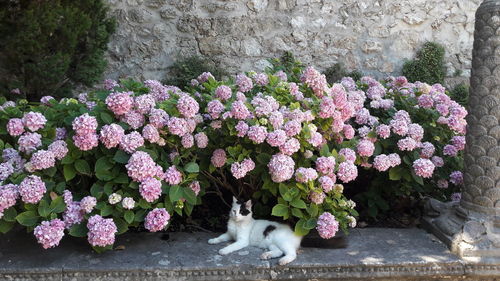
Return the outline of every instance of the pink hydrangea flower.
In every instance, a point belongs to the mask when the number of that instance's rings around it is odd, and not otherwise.
[[[437,182],[437,187],[443,189],[449,188],[448,187],[448,181],[445,179],[439,179]]]
[[[40,201],[47,190],[45,184],[39,176],[34,175],[30,175],[25,178],[19,185],[19,193],[23,202],[26,203],[36,204]]]
[[[253,83],[251,79],[244,74],[238,74],[236,77],[236,84],[238,85],[239,89],[238,89],[239,91],[244,93],[250,91],[253,87]]]
[[[291,155],[295,153],[300,150],[300,141],[295,138],[289,138],[285,143],[280,146],[279,145],[280,152],[286,155]]]
[[[252,77],[257,85],[264,86],[268,84],[269,83],[268,76],[264,73],[257,73],[252,76],[254,77]]]
[[[422,140],[424,134],[424,130],[423,127],[418,124],[414,123],[413,123],[409,125],[408,126],[408,135],[416,141],[418,142]]]
[[[34,171],[46,169],[53,167],[55,164],[55,156],[53,152],[45,150],[39,150],[33,154],[30,160],[29,165],[31,170]]]
[[[0,181],[4,181],[6,179],[13,173],[14,173],[14,168],[11,162],[4,162],[4,163],[0,163]]]
[[[73,141],[75,146],[81,150],[83,151],[87,151],[92,149],[98,146],[98,135],[94,133],[89,133],[91,134],[80,135],[78,134],[73,136]]]
[[[121,149],[130,154],[135,152],[138,148],[144,145],[144,140],[140,133],[136,132],[138,131],[134,131],[130,133],[123,136],[121,140],[119,145]]]
[[[215,93],[216,97],[223,101],[225,101],[231,98],[232,94],[232,91],[230,87],[225,85],[220,85],[215,91]]]
[[[125,134],[124,130],[120,125],[116,124],[112,124],[108,125],[104,125],[101,129],[100,134],[100,140],[105,146],[105,147],[109,149],[118,146],[120,143]]]
[[[455,185],[462,185],[463,183],[463,176],[462,172],[458,171],[453,171],[450,175],[450,182]]]
[[[315,147],[319,147],[324,144],[325,139],[323,137],[320,132],[315,132],[313,133],[312,133],[310,138],[307,140],[311,145]]]
[[[34,132],[44,127],[47,121],[43,114],[42,114],[38,112],[27,112],[29,113],[25,113],[22,119],[22,121],[25,127],[29,129],[30,131]]]
[[[282,81],[287,81],[287,74],[283,71],[281,70],[279,71],[275,73],[274,72],[274,76],[276,76]]]
[[[353,138],[354,138],[355,132],[354,128],[350,125],[344,125],[342,131],[343,133],[345,138],[349,140]]]
[[[336,107],[332,98],[328,96],[326,96],[321,99],[321,101],[318,116],[321,118],[328,118],[332,117],[334,112],[335,112]]]
[[[209,72],[204,72],[198,76],[197,79],[199,82],[200,83],[204,83],[208,81],[210,79],[215,79],[213,75]]]
[[[106,98],[105,102],[109,110],[111,110],[114,114],[118,116],[123,115],[131,110],[134,104],[133,93],[134,92],[114,92],[116,93],[112,93]]]
[[[188,187],[196,194],[194,195],[198,195],[201,190],[201,187],[199,181],[194,181],[190,183]]]
[[[240,137],[244,137],[247,133],[249,129],[249,127],[247,123],[243,121],[239,121],[235,127],[235,128],[237,132],[237,136]]]
[[[87,113],[84,114],[79,116],[74,119],[72,123],[73,130],[78,134],[80,135],[91,134],[95,133],[96,129],[97,129],[98,125],[97,119],[95,117],[91,116]]]
[[[442,158],[438,156],[433,156],[431,159],[432,162],[436,167],[440,167],[444,166],[444,162],[443,158]]]
[[[254,143],[259,144],[265,141],[267,137],[267,130],[265,127],[257,125],[255,125],[250,127],[247,134],[248,138],[254,142]]]
[[[8,184],[4,185],[0,185],[0,218],[1,218],[4,211],[5,210],[15,205],[17,200],[19,197],[19,193],[18,186],[13,184]]]
[[[132,155],[125,166],[127,170],[128,176],[137,182],[141,182],[148,178],[156,176],[158,171],[158,168],[156,164],[148,153],[141,151],[135,151]]]
[[[272,156],[270,161],[267,166],[268,166],[271,177],[274,182],[282,182],[291,179],[294,173],[295,162],[291,157],[280,153],[279,153]]]
[[[307,86],[311,88],[316,96],[320,98],[323,97],[324,93],[328,91],[328,84],[325,75],[324,75],[320,73],[312,67],[307,67],[303,72],[300,78],[301,82],[305,83]]]
[[[191,118],[195,116],[198,112],[199,110],[199,105],[196,101],[196,100],[186,94],[180,96],[179,100],[177,102],[177,110],[178,108],[180,114],[184,116],[186,118]]]
[[[404,151],[413,151],[416,147],[417,149],[418,143],[413,138],[407,137],[403,139],[400,139],[397,143],[399,150]]]
[[[91,196],[85,196],[80,202],[80,206],[82,211],[88,214],[89,213],[91,213],[97,203],[97,199],[95,197]]]
[[[401,164],[401,159],[399,155],[395,153],[392,153],[388,155],[391,167],[393,167],[397,166]]]
[[[34,229],[34,234],[39,244],[41,244],[44,249],[52,248],[58,246],[60,241],[64,235],[65,223],[59,219],[54,219],[50,221],[44,221]]]
[[[362,140],[358,143],[357,147],[357,151],[360,156],[371,157],[369,156],[373,155],[375,148],[374,144],[368,140]]]
[[[216,149],[213,153],[211,159],[211,161],[212,165],[218,168],[222,167],[225,163],[227,158],[226,159],[226,154],[224,150],[222,149]]]
[[[422,158],[415,160],[413,163],[413,168],[415,172],[415,174],[424,178],[428,178],[432,177],[435,167],[431,160],[430,160]]]
[[[182,136],[181,140],[181,144],[183,148],[189,148],[193,147],[194,143],[194,137],[190,134],[186,134]]]
[[[66,206],[66,210],[63,214],[63,218],[65,225],[66,228],[68,229],[75,224],[77,224],[83,221],[84,217],[84,213],[80,206],[80,203],[65,199]]]
[[[200,132],[195,135],[194,136],[195,141],[198,148],[205,148],[208,146],[208,142],[209,140],[207,136],[204,132]]]
[[[383,154],[379,155],[378,155],[374,158],[373,167],[377,170],[383,172],[381,171],[386,171],[392,166],[391,163],[390,159],[387,155]]]
[[[465,136],[454,136],[451,141],[452,141],[453,146],[459,151],[464,150],[465,148],[466,143],[466,139]]]
[[[134,208],[135,206],[135,202],[133,198],[131,197],[124,197],[122,200],[122,207],[125,209],[130,210]]]
[[[112,218],[105,219],[99,215],[94,215],[88,219],[87,227],[89,231],[87,235],[88,237],[88,241],[92,246],[96,246],[105,247],[114,244],[115,240],[115,235],[117,232],[117,228]]]
[[[418,105],[423,108],[432,108],[434,104],[434,101],[430,94],[424,94],[418,97]]]
[[[338,179],[339,179],[345,183],[347,183],[357,178],[358,174],[358,172],[357,168],[353,163],[349,161],[345,161],[345,162],[340,163],[338,168],[337,175]]]
[[[452,194],[451,195],[451,200],[454,202],[460,202],[461,198],[461,193],[454,193]]]
[[[56,128],[56,140],[62,140],[66,138],[67,133],[65,128],[61,127],[60,128]]]
[[[394,119],[390,121],[390,125],[393,132],[398,135],[402,136],[406,136],[406,135],[408,132],[408,126],[407,122],[403,120],[398,120]]]
[[[457,155],[458,151],[456,147],[452,145],[445,145],[443,149],[443,155],[452,156],[452,157]]]
[[[144,126],[142,132],[142,134],[143,138],[151,143],[158,143],[160,139],[160,135],[157,129],[157,128],[150,124]]]
[[[330,176],[334,174],[335,167],[336,163],[335,159],[332,155],[328,157],[319,157],[316,161],[316,170],[321,174]]]
[[[218,100],[211,100],[207,105],[207,112],[213,120],[219,118],[220,115],[225,109],[224,105]]]
[[[349,148],[343,148],[339,151],[339,155],[343,156],[345,160],[345,161],[354,162],[356,159],[356,155],[355,151]]]
[[[179,184],[182,180],[182,174],[175,166],[171,166],[166,170],[164,180],[171,185],[175,185]]]
[[[167,225],[170,219],[170,216],[166,209],[162,208],[156,208],[149,212],[145,218],[145,222],[144,224],[145,228],[151,232],[155,232],[163,230]]]
[[[144,94],[146,95],[141,95],[135,98],[134,102],[134,106],[137,112],[141,113],[142,114],[148,114],[155,107],[156,103],[155,98],[150,94]]]
[[[283,128],[283,129],[288,137],[292,137],[300,133],[302,129],[301,123],[295,120],[291,120],[287,122],[286,122]]]
[[[326,196],[323,192],[319,192],[311,191],[309,194],[309,200],[313,203],[317,205],[318,205],[322,204]]]
[[[429,142],[423,142],[421,146],[420,157],[423,158],[431,158],[433,155],[435,151],[435,148],[433,144]]]
[[[284,121],[283,118],[283,114],[280,112],[274,112],[270,114],[269,118],[269,122],[273,128],[274,129],[276,130],[282,127]]]
[[[115,80],[111,79],[107,79],[103,81],[104,85],[104,88],[107,90],[112,90],[116,87],[120,85]]]
[[[300,167],[296,170],[295,174],[295,178],[297,182],[305,183],[307,182],[316,180],[318,178],[318,174],[315,169],[311,168],[308,168]]]
[[[321,176],[318,180],[319,183],[324,192],[327,193],[331,191],[333,189],[335,182],[334,178],[336,178],[334,174],[333,177],[327,176]]]
[[[332,214],[328,212],[325,212],[318,217],[316,229],[321,237],[324,239],[329,239],[335,236],[335,235],[339,228],[339,224],[336,219]]]
[[[162,128],[167,125],[167,122],[169,118],[169,116],[165,111],[161,109],[158,109],[152,108],[149,114],[149,123],[159,129]]]
[[[286,142],[287,138],[285,131],[278,129],[267,134],[266,140],[268,144],[272,146],[273,147],[278,147],[282,145]]]
[[[134,130],[139,128],[144,125],[145,121],[145,118],[143,114],[139,112],[134,110],[131,110],[126,113],[120,118],[123,122],[127,123]]]
[[[172,117],[168,120],[167,125],[170,133],[174,135],[181,136],[181,137],[187,133],[188,132],[187,127],[188,125],[186,120],[182,118],[174,117]]]
[[[18,136],[24,133],[24,124],[21,118],[13,118],[9,120],[6,127],[7,127],[7,132],[12,136]]]
[[[160,181],[156,179],[151,177],[146,179],[142,181],[139,187],[139,191],[141,195],[146,201],[151,203],[158,199],[161,195],[162,191],[161,187],[161,183]]]
[[[242,120],[249,118],[251,113],[250,112],[246,106],[244,102],[240,101],[234,101],[232,104],[231,110],[231,114],[234,118]]]
[[[60,160],[65,157],[68,152],[68,150],[66,142],[62,140],[57,140],[48,146],[48,151],[52,152],[55,158],[55,159]]]
[[[251,103],[254,107],[255,111],[255,115],[258,117],[268,116],[273,112],[277,111],[279,108],[279,103],[271,96],[263,96],[262,94],[258,94],[252,99]]]

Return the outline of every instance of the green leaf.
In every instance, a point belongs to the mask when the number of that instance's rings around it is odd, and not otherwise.
[[[121,234],[125,233],[128,229],[128,223],[124,220],[120,218],[114,217],[113,220],[115,224],[117,227],[117,234]]]
[[[299,209],[295,208],[290,209],[292,210],[292,215],[299,218],[303,218],[304,216],[303,212]]]
[[[39,203],[38,208],[38,212],[40,216],[45,217],[49,216],[50,214],[49,204],[46,199],[42,199]]]
[[[294,231],[296,235],[303,236],[307,235],[309,233],[309,229],[307,229],[304,227],[305,223],[305,220],[303,219],[301,219],[296,223]]]
[[[197,200],[196,194],[195,193],[191,188],[185,187],[184,189],[183,187],[183,192],[184,196],[183,197],[191,204],[195,205]]]
[[[172,185],[174,186],[171,186],[169,191],[169,195],[171,202],[175,202],[182,198],[183,194],[183,192],[181,186],[177,185]]]
[[[326,144],[324,145],[323,145],[320,151],[320,156],[321,156],[325,157],[330,156],[330,150],[328,145]]]
[[[49,208],[51,213],[60,213],[66,210],[66,205],[62,196],[59,196],[53,200],[52,201],[50,204]]]
[[[86,223],[80,223],[72,226],[69,230],[69,235],[73,236],[74,237],[86,237],[88,232],[88,227],[87,229]]]
[[[307,229],[311,229],[315,228],[317,223],[316,219],[312,218],[310,218],[305,222],[304,227]]]
[[[127,163],[130,157],[127,153],[121,150],[117,150],[113,158],[114,161],[118,163],[125,164]]]
[[[39,217],[35,211],[25,211],[27,212],[20,213],[20,214],[16,216],[16,221],[17,219],[18,223],[24,226],[29,226],[27,227],[34,226],[38,221],[38,219]]]
[[[74,164],[66,164],[65,166],[64,164],[63,171],[64,177],[66,181],[67,182],[73,179],[76,175],[76,171],[73,165]]]
[[[135,215],[133,211],[132,210],[128,210],[124,212],[124,218],[126,222],[130,224],[134,221]]]
[[[95,166],[95,171],[96,173],[106,171],[108,171],[112,169],[114,165],[111,163],[109,161],[108,157],[104,156],[103,156],[96,161]]]
[[[107,205],[102,208],[100,214],[101,212],[101,216],[107,216],[112,214],[113,212],[113,207],[111,205]]]
[[[114,182],[120,184],[127,184],[129,183],[129,179],[127,175],[128,174],[122,173],[117,176],[117,177],[113,179]]]
[[[82,159],[79,159],[75,161],[74,165],[77,171],[82,174],[87,175],[92,175],[90,166],[88,162]]]
[[[6,234],[4,233],[6,233],[15,225],[14,222],[8,222],[0,219],[0,233]]]
[[[299,198],[296,198],[290,202],[291,206],[302,209],[306,209],[307,207],[305,202]]]
[[[400,167],[394,167],[389,170],[389,179],[395,181],[399,181],[401,178],[401,171]]]
[[[194,162],[191,162],[187,164],[186,165],[184,168],[185,171],[189,173],[198,173],[199,171],[199,166],[198,164]]]
[[[100,199],[103,194],[104,190],[104,188],[96,183],[91,186],[90,191],[91,195],[97,199]]]
[[[287,194],[288,190],[288,188],[286,184],[282,183],[280,183],[279,186],[279,190],[280,194],[283,198],[284,199],[287,201],[291,201],[293,199],[291,198],[285,198]]]
[[[262,164],[267,165],[271,158],[271,155],[270,155],[266,153],[261,153],[256,156],[256,158],[258,163]]]
[[[113,117],[109,114],[105,112],[101,112],[100,116],[103,122],[106,122],[104,123],[109,124],[113,123]]]
[[[282,217],[287,215],[288,213],[288,206],[282,204],[278,204],[274,206],[272,210],[272,214],[273,216],[277,216]]]
[[[14,222],[16,221],[17,211],[15,208],[16,207],[11,207],[5,210],[4,210],[2,219],[8,222]]]
[[[423,178],[417,175],[416,175],[414,171],[412,171],[411,174],[413,178],[415,181],[416,182],[423,186],[424,185]]]
[[[306,209],[308,213],[311,217],[316,217],[318,214],[319,210],[317,205],[315,204],[310,204],[310,206]]]
[[[74,160],[69,154],[67,155],[61,160],[61,164],[70,164],[74,162]]]

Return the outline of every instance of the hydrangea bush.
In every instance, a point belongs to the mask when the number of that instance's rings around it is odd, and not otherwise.
[[[295,66],[293,74],[278,68],[270,69],[265,73],[242,73],[227,81],[216,81],[209,72],[198,76],[185,91],[150,80],[143,82],[105,80],[105,89],[58,101],[50,97],[43,97],[40,104],[28,104],[24,101],[4,103],[0,112],[0,132],[3,150],[0,168],[0,231],[5,233],[17,223],[26,227],[44,248],[56,247],[64,235],[83,237],[98,251],[111,248],[117,235],[126,232],[129,227],[142,228],[152,232],[164,230],[174,215],[190,215],[207,190],[220,194],[227,191],[238,197],[256,200],[255,210],[258,215],[273,215],[295,223],[295,233],[304,235],[314,228],[325,240],[356,225],[355,203],[344,196],[344,189],[358,178],[359,173],[370,170],[373,174],[373,186],[380,185],[367,193],[366,201],[369,207],[384,208],[384,199],[399,194],[430,194],[445,199],[461,181],[459,156],[464,144],[466,110],[449,99],[440,85],[410,84],[403,78],[391,78],[381,82],[365,76],[359,82],[348,78],[329,86],[324,76],[311,67]],[[397,184],[383,185],[385,181],[392,181]]]

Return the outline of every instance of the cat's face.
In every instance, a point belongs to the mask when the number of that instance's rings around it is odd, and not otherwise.
[[[230,218],[231,218],[236,221],[242,221],[247,219],[252,218],[252,212],[251,210],[252,204],[251,200],[246,201],[248,202],[244,202],[237,200],[234,196],[232,206],[230,213]]]

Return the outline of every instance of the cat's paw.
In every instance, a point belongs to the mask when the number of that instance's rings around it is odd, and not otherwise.
[[[272,258],[272,254],[269,252],[265,252],[261,254],[260,259],[265,260],[271,259]]]
[[[210,239],[208,240],[208,244],[217,244],[218,242],[219,241],[215,238]]]
[[[219,255],[226,255],[230,253],[230,251],[224,248],[222,249],[221,249],[218,251]]]
[[[279,261],[279,265],[285,265],[293,261],[295,258],[284,256],[286,257],[281,258]]]

